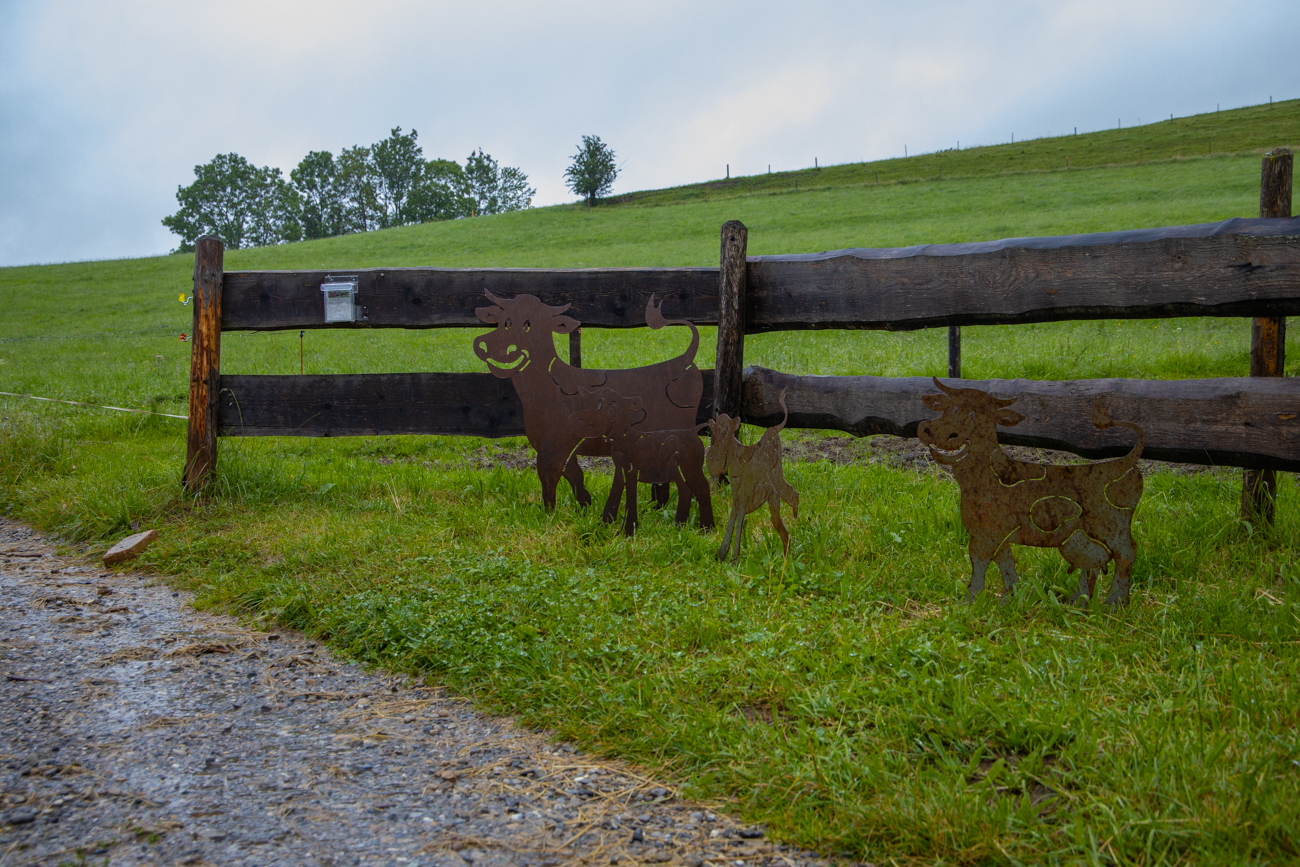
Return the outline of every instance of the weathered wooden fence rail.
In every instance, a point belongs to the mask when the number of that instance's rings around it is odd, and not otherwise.
[[[482,327],[473,310],[486,304],[484,290],[503,296],[531,293],[549,304],[570,304],[585,327],[641,327],[650,295],[665,299],[668,316],[718,326],[717,369],[702,404],[701,419],[724,410],[758,424],[775,423],[778,388],[790,387],[791,426],[914,436],[917,421],[928,416],[918,399],[932,387],[928,380],[863,377],[800,377],[744,366],[745,333],[816,329],[913,329],[982,324],[1014,324],[1065,320],[1221,316],[1258,318],[1252,364],[1252,378],[1161,382],[1110,380],[1053,382],[995,381],[975,384],[1002,396],[1019,395],[1027,421],[998,433],[1003,442],[1059,448],[1092,457],[1123,453],[1124,435],[1097,431],[1088,422],[1093,401],[1105,394],[1115,418],[1140,422],[1149,432],[1148,458],[1250,468],[1247,508],[1271,505],[1271,470],[1300,470],[1300,385],[1282,377],[1285,315],[1300,315],[1300,219],[1290,218],[1290,154],[1279,151],[1265,157],[1260,218],[1135,231],[888,249],[855,249],[805,255],[747,257],[745,227],[735,221],[723,225],[720,267],[555,270],[407,268],[276,272],[222,272],[219,241],[203,237],[196,246],[195,313],[187,486],[202,485],[215,465],[216,436],[450,434],[496,437],[522,434],[521,408],[511,383],[488,374],[415,373],[320,376],[220,376],[220,331],[322,328],[405,328]],[[325,324],[321,283],[340,276],[355,277],[357,321]],[[952,347],[948,367],[959,366],[959,349]]]
[[[1117,457],[1129,453],[1134,434],[1122,428],[1099,430],[1089,422],[1096,399],[1104,397],[1113,418],[1142,425],[1148,438],[1143,457],[1161,461],[1300,471],[1300,385],[1292,378],[1216,378],[1168,381],[1109,379],[1062,381],[1012,380],[963,380],[961,386],[978,388],[1004,398],[1017,397],[1016,410],[1027,417],[1018,425],[998,431],[1002,443],[1063,450],[1091,458]],[[745,370],[742,415],[750,423],[767,426],[779,423],[783,415],[777,397],[788,388],[789,427],[840,430],[859,436],[885,434],[915,438],[918,423],[936,416],[920,399],[937,391],[928,377],[795,376],[753,366]]]

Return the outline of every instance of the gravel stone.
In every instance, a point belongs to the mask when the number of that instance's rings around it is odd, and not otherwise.
[[[714,819],[710,806],[681,801],[672,785],[626,763],[600,760],[504,718],[483,715],[449,691],[337,660],[326,649],[298,634],[250,630],[234,619],[193,610],[188,597],[152,576],[94,568],[87,558],[57,556],[50,542],[23,525],[0,517],[0,671],[5,687],[0,707],[0,866],[108,863],[116,867],[165,864],[276,867],[513,867],[574,864],[715,863],[806,867],[830,861],[765,839],[730,839],[673,825],[679,811]],[[618,829],[620,815],[648,826],[634,836]],[[745,825],[718,815],[719,827],[738,834]]]

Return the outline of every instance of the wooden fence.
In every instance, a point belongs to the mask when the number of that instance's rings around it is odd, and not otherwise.
[[[1251,377],[1196,380],[965,381],[966,385],[1020,398],[1026,422],[998,434],[1001,442],[1057,448],[1093,458],[1124,453],[1129,446],[1122,433],[1096,431],[1088,421],[1094,399],[1106,394],[1114,417],[1144,425],[1150,459],[1248,468],[1243,509],[1271,520],[1275,470],[1300,471],[1300,381],[1282,377],[1285,316],[1300,314],[1300,219],[1290,219],[1291,154],[1280,150],[1265,156],[1260,218],[1147,230],[890,249],[853,249],[806,255],[747,257],[745,227],[734,220],[722,226],[720,267],[557,270],[400,268],[345,271],[224,272],[220,241],[206,236],[196,243],[195,294],[186,486],[202,487],[215,466],[218,436],[442,434],[496,437],[522,435],[522,408],[511,383],[486,372],[283,376],[221,376],[219,363],[221,331],[326,328],[485,328],[474,315],[487,290],[499,295],[532,294],[552,305],[570,304],[585,327],[641,327],[650,295],[668,299],[671,317],[718,325],[717,370],[707,375],[701,418],[724,410],[759,425],[779,421],[778,393],[789,388],[790,426],[915,436],[918,422],[933,415],[919,399],[934,388],[927,378],[797,376],[743,365],[745,333],[816,329],[915,329],[961,325],[1199,316],[1254,317]],[[344,275],[357,278],[357,322],[325,324],[321,287],[326,278]],[[581,347],[571,342],[571,359],[577,364]]]

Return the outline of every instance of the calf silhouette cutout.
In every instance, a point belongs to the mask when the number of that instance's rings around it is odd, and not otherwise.
[[[639,398],[628,398],[607,387],[587,393],[588,407],[569,416],[572,427],[586,438],[600,438],[608,443],[615,470],[612,488],[601,517],[607,524],[616,521],[621,496],[626,495],[624,534],[632,537],[638,524],[637,503],[637,482],[656,484],[675,484],[678,490],[678,502],[675,519],[678,524],[688,523],[692,498],[699,502],[700,525],[704,529],[712,529],[714,522],[709,484],[703,472],[704,446],[698,434],[705,424],[686,429],[642,431],[636,426],[647,422],[644,402]]]
[[[741,421],[724,413],[709,423],[711,442],[705,457],[708,475],[713,478],[728,477],[732,493],[732,508],[718,555],[718,560],[725,560],[729,549],[734,545],[733,562],[739,559],[745,519],[748,514],[768,504],[773,525],[782,539],[784,554],[788,556],[790,543],[789,534],[781,518],[781,500],[791,504],[794,518],[798,517],[798,492],[785,481],[782,470],[782,451],[780,435],[789,417],[783,390],[778,400],[785,414],[781,424],[765,430],[757,444],[748,446],[741,444],[737,437]]]
[[[962,524],[970,534],[969,553],[973,572],[968,594],[972,602],[984,588],[988,564],[996,562],[1002,575],[1004,602],[1018,581],[1011,544],[1057,548],[1071,571],[1080,571],[1078,590],[1070,601],[1085,604],[1093,598],[1096,582],[1112,560],[1116,566],[1107,605],[1113,608],[1128,601],[1136,550],[1131,531],[1132,516],[1144,489],[1138,461],[1145,444],[1145,432],[1136,424],[1112,421],[1100,399],[1093,409],[1092,423],[1100,429],[1123,427],[1135,430],[1138,439],[1129,454],[1119,458],[1079,465],[1062,466],[1020,462],[1007,455],[997,443],[997,425],[1013,426],[1025,417],[1009,407],[1016,399],[999,399],[977,389],[947,387],[934,377],[941,394],[923,396],[924,404],[942,416],[919,424],[918,436],[937,462],[951,467],[959,487]]]

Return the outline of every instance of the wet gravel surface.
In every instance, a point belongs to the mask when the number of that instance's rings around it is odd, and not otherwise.
[[[154,579],[57,556],[49,542],[21,524],[0,518],[0,867],[16,865],[451,865],[672,864],[825,865],[815,854],[772,844],[759,829],[679,798],[670,784],[649,778],[634,767],[589,756],[501,718],[487,717],[448,693],[336,660],[325,648],[294,634],[253,632],[229,618],[194,611],[182,595]]]

